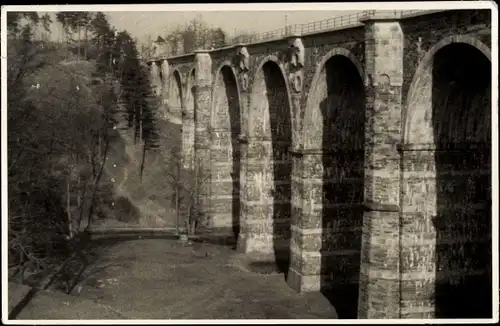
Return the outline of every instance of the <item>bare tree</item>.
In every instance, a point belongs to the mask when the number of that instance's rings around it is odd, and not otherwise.
[[[202,188],[208,184],[210,176],[209,172],[198,165],[195,166],[195,171],[189,171],[183,168],[182,153],[178,147],[174,147],[166,154],[164,158],[169,167],[165,170],[173,190],[170,200],[175,208],[176,218],[176,226],[177,234],[180,234],[183,229],[188,236],[195,234],[197,225],[201,216],[206,212],[201,211],[199,198]]]
[[[232,42],[235,43],[251,43],[256,41],[256,38],[257,34],[253,32],[245,31],[240,31],[234,34],[236,35],[232,38]]]
[[[93,215],[92,210],[84,209],[90,201],[90,207],[94,206],[93,200],[101,190],[99,184],[102,173],[102,165],[107,155],[108,134],[113,113],[114,100],[107,87],[90,85],[90,72],[82,62],[77,66],[62,64],[59,50],[56,46],[31,39],[28,29],[24,29],[22,37],[9,37],[9,64],[7,82],[9,89],[8,133],[9,231],[9,266],[18,268],[12,273],[24,280],[27,266],[34,271],[45,270],[72,255],[74,244],[82,239],[76,226],[85,215],[84,211],[88,212],[89,223]],[[76,208],[72,200],[78,198]]]
[[[173,53],[174,54],[180,54],[180,52],[188,53],[199,48],[211,49],[223,46],[227,44],[227,33],[220,28],[215,28],[210,26],[199,17],[197,17],[184,26],[178,25],[168,31],[165,39]],[[179,48],[180,45],[183,48]]]

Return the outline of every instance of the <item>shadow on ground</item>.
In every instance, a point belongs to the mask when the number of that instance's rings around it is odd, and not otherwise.
[[[70,304],[63,305],[55,299],[53,306],[47,301],[34,300],[19,314],[18,319],[37,318],[55,319],[66,318],[72,314],[67,310],[80,309],[74,316],[85,314],[85,318],[94,318],[91,311],[81,312],[82,304],[71,304],[76,297],[78,302],[94,302],[117,313],[111,318],[146,319],[269,319],[336,318],[336,313],[328,301],[319,293],[299,294],[287,286],[281,275],[264,275],[241,269],[238,264],[237,255],[231,247],[193,241],[188,245],[167,238],[149,237],[141,239],[110,237],[93,240],[93,252],[99,259],[88,269],[93,271],[76,287],[71,296]],[[97,311],[95,318],[100,318]]]

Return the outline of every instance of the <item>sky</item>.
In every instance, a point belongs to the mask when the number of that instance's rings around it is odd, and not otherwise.
[[[185,11],[104,11],[108,18],[109,23],[118,30],[127,30],[133,37],[138,39],[140,43],[146,42],[148,36],[155,40],[159,35],[165,36],[169,31],[179,24],[185,24],[197,17],[201,19],[210,26],[222,28],[230,37],[242,32],[259,33],[285,28],[285,19],[288,25],[309,23],[312,22],[355,13],[359,11],[306,11],[302,10],[299,11]],[[51,25],[52,35],[51,39],[58,39],[61,35],[60,25],[56,24]],[[55,22],[55,13],[49,13],[53,18]]]
[[[215,11],[205,12],[189,11],[187,12],[104,12],[108,16],[110,22],[119,30],[124,29],[128,30],[133,36],[140,39],[145,35],[149,35],[155,39],[159,35],[165,35],[169,28],[172,28],[178,24],[183,24],[188,22],[198,16],[209,25],[222,28],[227,33],[231,36],[240,31],[260,33],[283,28],[287,19],[287,25],[308,23],[319,20],[328,19],[336,16],[345,15],[356,13],[356,11],[234,11],[230,12],[222,11]]]

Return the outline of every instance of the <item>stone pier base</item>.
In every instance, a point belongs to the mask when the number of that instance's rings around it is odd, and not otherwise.
[[[274,243],[272,234],[265,234],[251,235],[243,233],[240,233],[238,240],[237,251],[241,253],[258,254],[264,256],[274,256]]]
[[[321,275],[304,275],[295,270],[293,267],[290,267],[288,271],[287,282],[290,287],[296,291],[300,293],[305,292],[317,292],[321,290]]]

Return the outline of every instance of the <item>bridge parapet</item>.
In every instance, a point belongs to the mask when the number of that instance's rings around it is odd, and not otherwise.
[[[376,19],[402,19],[442,11],[444,10],[366,10],[354,14],[344,15],[318,21],[308,23],[289,25],[283,28],[265,32],[246,37],[235,37],[227,39],[224,45],[219,47],[208,50],[208,52],[217,51],[243,44],[249,45],[280,40],[294,35],[299,36],[304,36],[312,34],[328,32],[330,31],[355,27],[361,25],[364,21]],[[163,48],[151,58],[145,58],[146,61],[151,61],[169,58],[175,58],[190,55],[195,51],[187,53],[175,54]]]

